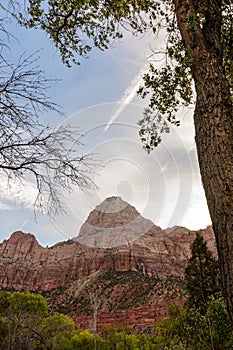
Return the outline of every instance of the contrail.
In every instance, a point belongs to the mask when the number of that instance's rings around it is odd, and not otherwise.
[[[130,85],[125,91],[123,96],[119,102],[120,102],[120,106],[112,116],[109,120],[104,130],[105,133],[111,125],[118,117],[133,99],[136,95],[139,88],[143,80],[144,73],[145,74],[148,70],[148,64],[146,64],[139,72],[137,76],[131,81]]]
[[[29,221],[29,219],[25,219],[27,220],[24,220],[22,224],[18,229],[20,232],[24,227]]]

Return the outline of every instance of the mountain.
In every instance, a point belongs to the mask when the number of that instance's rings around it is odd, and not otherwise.
[[[4,240],[0,245],[0,288],[11,290],[25,290],[43,293],[47,297],[51,310],[63,312],[75,318],[77,325],[90,328],[93,317],[93,309],[98,301],[98,326],[108,325],[112,323],[127,323],[133,326],[137,325],[142,328],[150,325],[159,317],[164,316],[168,305],[175,302],[181,304],[185,301],[183,276],[185,267],[190,254],[190,244],[195,238],[196,232],[180,227],[164,230],[145,219],[131,206],[117,197],[112,197],[107,199],[92,211],[83,225],[79,237],[65,242],[58,243],[48,249],[40,246],[35,237],[31,234],[18,231],[12,234],[8,240]],[[201,232],[211,250],[216,253],[215,242],[212,228],[208,227]],[[89,245],[80,244],[84,241]],[[102,248],[106,245],[111,247]]]
[[[80,243],[94,247],[101,247],[108,248],[129,243],[140,237],[153,227],[155,226],[151,221],[144,218],[139,214],[135,208],[124,201],[119,197],[112,196],[106,199],[90,213],[85,223],[81,227],[79,236],[74,239]],[[157,229],[160,230],[159,226]]]

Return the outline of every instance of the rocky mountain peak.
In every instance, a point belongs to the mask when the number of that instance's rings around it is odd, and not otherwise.
[[[94,209],[90,213],[87,219],[80,229],[79,236],[74,239],[74,240],[86,245],[94,247],[102,247],[107,248],[117,246],[131,242],[143,235],[155,225],[149,220],[143,218],[133,206],[126,202],[121,197],[113,196],[107,198]]]
[[[31,241],[35,240],[36,242],[36,239],[34,235],[30,233],[25,233],[21,231],[16,231],[12,233],[9,239],[12,243],[18,241],[26,241],[31,240]]]
[[[107,198],[98,205],[97,205],[95,209],[91,211],[86,221],[90,225],[94,227],[110,228],[114,228],[129,223],[134,220],[140,215],[135,208],[126,202],[120,197],[113,196]],[[79,234],[82,235],[82,229]]]
[[[1,255],[0,264],[2,258],[5,262],[9,260],[9,259],[15,261],[22,258],[26,256],[33,255],[35,250],[38,250],[43,249],[39,244],[36,239],[34,235],[29,233],[24,233],[21,231],[17,231],[13,233],[12,233],[9,239],[4,240],[1,244],[0,251],[0,257]]]
[[[121,197],[117,196],[112,196],[107,198],[98,205],[97,206],[95,209],[96,210],[104,213],[113,214],[120,213],[123,211],[128,211],[128,214],[132,215],[132,211],[133,212],[135,213],[133,214],[138,216],[139,214],[135,208],[128,203],[124,201]]]

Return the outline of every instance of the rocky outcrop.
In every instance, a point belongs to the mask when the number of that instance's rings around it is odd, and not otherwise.
[[[188,259],[190,255],[189,245],[195,238],[195,231],[189,231],[184,228],[175,228],[172,232],[160,230],[155,226],[150,229],[147,233],[131,243],[112,248],[94,248],[86,246],[72,240],[65,242],[59,243],[50,248],[45,248],[40,246],[33,235],[20,232],[13,233],[9,239],[3,241],[0,245],[0,287],[10,289],[38,291],[38,292],[53,289],[65,285],[72,280],[76,280],[94,273],[101,270],[112,269],[118,271],[136,271],[150,277],[165,278],[169,276],[182,276]],[[212,228],[208,228],[202,231],[202,232],[210,247],[214,248],[214,241]]]
[[[36,291],[43,291],[63,286],[71,280],[87,276],[100,269],[105,259],[106,252],[100,249],[96,250],[92,248],[81,245],[77,242],[71,241],[57,244],[50,248],[44,248],[40,246],[33,235],[20,232],[14,232],[8,240],[5,240],[0,246],[0,284],[1,288]],[[107,265],[109,265],[107,258],[106,260]]]
[[[127,313],[127,322],[132,325],[149,323],[156,318],[164,315],[168,305],[173,302],[182,303],[185,299],[183,294],[182,283],[185,266],[190,255],[190,245],[197,233],[182,227],[175,227],[164,230],[145,219],[131,206],[117,197],[111,197],[106,200],[91,213],[81,229],[80,237],[45,248],[39,245],[35,237],[31,234],[18,231],[12,234],[10,238],[0,243],[0,289],[25,290],[46,293],[51,305],[55,310],[65,312],[76,318],[77,324],[87,327],[92,319],[92,308],[85,309],[85,303],[90,306],[90,294],[97,296],[106,296],[99,307],[99,322],[105,325],[114,322],[124,323],[124,318]],[[211,250],[216,254],[215,242],[212,228],[208,227],[201,232]],[[125,275],[131,276],[125,281]],[[84,241],[90,245],[79,243]],[[111,246],[104,249],[104,245]]]
[[[103,247],[105,248],[114,247],[129,243],[142,236],[152,228],[156,226],[151,221],[144,218],[139,214],[135,208],[124,201],[119,197],[112,196],[106,199],[90,213],[86,221],[82,226],[80,230],[79,236],[73,239],[83,244],[94,247]],[[158,226],[156,230],[161,230]]]

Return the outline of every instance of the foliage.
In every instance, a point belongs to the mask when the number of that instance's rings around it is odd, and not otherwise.
[[[164,51],[165,58],[164,65],[158,69],[155,64],[150,64],[149,72],[144,75],[144,85],[139,89],[138,93],[144,98],[150,96],[149,108],[154,115],[163,116],[162,123],[157,119],[157,123],[151,124],[151,127],[147,129],[147,137],[142,136],[142,127],[139,133],[144,146],[148,152],[152,151],[158,144],[157,140],[153,141],[151,137],[157,129],[161,128],[166,119],[174,125],[179,126],[180,122],[176,118],[176,113],[181,106],[189,106],[193,101],[193,58],[185,46],[180,34],[179,27],[174,11],[174,1],[166,1],[164,16],[164,25],[167,31],[167,36],[166,47]],[[232,6],[230,1],[226,0],[222,2],[222,18],[221,41],[223,53],[223,62],[225,69],[227,79],[232,89],[233,85],[232,35],[233,33]],[[186,10],[185,19],[190,31],[195,31],[194,27],[201,26],[204,36],[208,38],[208,34],[205,29],[205,24],[207,23],[209,16],[207,9],[208,5],[201,6],[200,1],[194,2],[196,15],[192,16],[188,14],[189,6],[188,2],[184,6]],[[145,116],[138,125],[141,125],[146,122]],[[153,53],[155,57],[159,52],[156,50]]]
[[[28,292],[23,293],[15,292],[11,294],[7,292],[0,292],[0,317],[1,323],[6,332],[7,335],[5,339],[1,344],[1,349],[9,348],[12,349],[16,349],[22,347],[30,342],[30,340],[33,335],[37,336],[37,330],[39,326],[41,321],[46,317],[48,313],[48,309],[47,304],[45,300],[42,296],[36,294],[32,294]]]
[[[218,263],[217,259],[213,256],[212,252],[207,248],[207,243],[203,238],[200,233],[197,233],[196,238],[191,245],[191,256],[188,262],[187,266],[185,270],[185,277],[186,287],[188,294],[188,307],[195,307],[204,308],[210,296],[215,295],[220,292],[220,276]]]
[[[96,350],[120,350],[124,349],[131,350],[209,350],[230,350],[233,346],[233,335],[231,330],[229,318],[222,297],[218,296],[211,296],[207,302],[205,313],[202,308],[194,308],[186,309],[176,305],[172,305],[168,310],[168,316],[156,323],[157,335],[152,336],[140,334],[134,334],[134,330],[130,327],[121,325],[109,327],[103,330],[102,337],[96,334]],[[10,349],[13,350],[29,349],[33,350],[74,350],[78,349],[87,350],[92,350],[94,345],[94,334],[86,330],[81,329],[75,330],[74,323],[69,317],[57,313],[49,315],[48,308],[45,300],[42,296],[26,292],[17,292],[11,293],[2,291],[0,295],[0,350]]]
[[[159,113],[155,113],[154,111],[149,108],[144,109],[143,117],[139,120],[138,124],[140,127],[139,135],[143,144],[143,148],[149,153],[151,149],[151,147],[158,146],[162,140],[161,135],[161,134],[165,133],[169,133],[169,128],[167,123],[164,119]]]
[[[75,329],[75,326],[74,321],[67,316],[62,314],[56,313],[54,313],[54,314],[43,319],[43,320],[40,325],[39,330],[40,333],[44,340],[45,339],[46,339],[46,343],[48,347],[52,349],[55,348],[59,347],[62,340],[64,336],[65,336]]]
[[[61,338],[59,344],[54,348],[57,350],[64,350],[62,349],[71,350],[79,349],[88,350],[93,350],[94,340],[94,335],[88,331],[86,330],[79,329],[70,333],[68,333],[64,336]],[[96,337],[96,349],[99,350],[105,350],[109,349],[107,345],[107,342],[98,335]]]
[[[233,345],[233,334],[231,328],[230,320],[220,291],[219,270],[218,262],[214,257],[211,251],[207,247],[207,243],[198,231],[195,239],[190,246],[191,250],[191,256],[187,264],[185,271],[185,279],[188,297],[185,309],[177,305],[172,305],[168,310],[168,316],[162,320],[157,322],[158,337],[158,342],[162,349],[191,350],[212,350],[231,349]]]
[[[168,312],[168,316],[161,321],[157,322],[156,327],[157,325],[159,343],[164,345],[162,346],[165,348],[169,348],[174,345],[184,346],[185,345],[185,341],[186,331],[184,327],[185,319],[186,321],[186,310],[182,308],[177,305],[173,305],[169,307]]]
[[[158,336],[158,340],[160,345],[160,349],[179,350],[201,350],[199,349],[207,350],[230,350],[233,345],[233,336],[230,325],[230,321],[222,297],[215,298],[212,296],[208,302],[206,312],[204,315],[202,309],[200,308],[185,309],[176,305],[171,306],[168,311],[168,316],[161,321],[157,322]]]
[[[136,335],[132,333],[132,327],[120,325],[116,326],[113,325],[109,327],[104,329],[104,337],[107,339],[108,349],[112,349],[119,350],[123,349],[130,350],[150,350],[157,349],[156,344],[155,338],[144,335]]]
[[[53,349],[60,340],[60,339],[66,332],[74,330],[74,322],[69,317],[59,314],[49,315],[48,307],[45,299],[40,295],[27,292],[17,292],[11,293],[2,291],[0,294],[0,336],[1,342],[0,349],[6,349],[16,350],[28,348],[33,349]]]
[[[92,350],[94,345],[94,334],[86,330],[81,329],[75,330],[74,321],[68,317],[64,315],[56,313],[50,315],[46,301],[41,295],[34,294],[27,292],[17,292],[11,293],[2,291],[0,294],[0,350],[8,348],[12,350],[18,350],[28,348],[38,350],[50,349],[51,350],[74,350],[78,349],[87,350]],[[126,326],[120,326],[117,328],[112,326],[104,331],[106,337],[102,338],[100,335],[96,334],[96,350],[110,350],[114,344],[116,350],[120,349],[145,350],[154,349],[153,345],[154,340],[149,337],[141,335],[134,335],[131,328]]]
[[[46,31],[60,51],[62,60],[69,66],[73,63],[79,63],[77,56],[86,56],[94,46],[102,50],[108,48],[114,40],[122,37],[126,28],[136,34],[144,32],[150,28],[154,34],[166,27],[166,46],[163,51],[153,50],[153,56],[164,54],[164,63],[159,70],[154,63],[150,64],[149,72],[144,75],[144,85],[138,91],[143,98],[150,96],[149,108],[153,116],[153,123],[145,130],[143,120],[146,124],[147,112],[141,121],[140,136],[145,149],[149,152],[159,144],[159,140],[154,136],[159,128],[161,133],[168,130],[162,127],[165,120],[177,126],[181,123],[176,118],[176,113],[181,105],[188,106],[193,100],[192,78],[193,58],[184,45],[174,11],[174,1],[169,0],[163,1],[142,0],[138,1],[133,0],[129,1],[124,0],[113,2],[108,0],[76,2],[72,0],[64,2],[55,0],[47,2],[45,7],[42,0],[28,0],[28,10],[25,12],[13,11],[22,25],[31,28],[40,28]],[[232,9],[230,0],[224,0],[222,4],[221,17],[222,15],[221,40],[226,76],[232,88],[233,84],[232,69],[233,65],[232,56]],[[205,37],[209,13],[206,6],[200,4],[194,1],[195,15],[189,15],[189,4],[185,4],[185,20],[190,31],[194,30],[199,25]]]
[[[14,8],[14,15],[18,18],[19,22],[29,28],[39,28],[46,31],[60,52],[62,60],[68,67],[73,63],[79,64],[79,56],[87,57],[93,46],[97,47],[101,50],[107,49],[115,39],[121,38],[123,34],[123,30],[128,28],[132,29],[135,33],[145,31],[147,24],[142,12],[151,12],[150,18],[155,15],[153,9],[155,5],[153,0],[143,1],[128,1],[124,0],[120,1],[105,0],[97,1],[76,1],[70,0],[65,2],[61,0],[56,0],[48,1],[45,5],[43,0],[27,0],[27,11],[21,11],[21,13]]]

